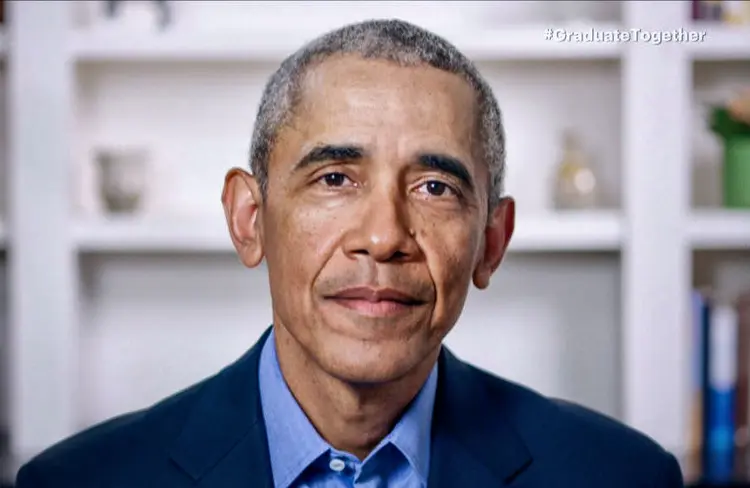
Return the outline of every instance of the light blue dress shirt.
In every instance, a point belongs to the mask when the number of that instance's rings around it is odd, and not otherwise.
[[[274,335],[272,331],[262,348],[259,369],[259,383],[262,409],[267,432],[271,466],[275,488],[426,488],[429,471],[430,439],[433,408],[437,385],[437,365],[433,370],[418,395],[393,429],[363,461],[348,453],[336,450],[320,436],[297,403],[283,378],[276,354]]]

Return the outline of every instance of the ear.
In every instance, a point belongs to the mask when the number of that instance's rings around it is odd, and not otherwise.
[[[509,197],[504,197],[493,210],[489,218],[484,234],[484,241],[483,252],[473,274],[473,282],[478,289],[488,288],[491,277],[500,265],[507,249],[514,230],[515,210],[515,201]]]
[[[226,174],[222,196],[222,202],[231,238],[242,263],[249,268],[254,268],[260,264],[264,256],[262,225],[260,210],[262,199],[260,188],[255,177],[244,170],[239,168],[233,168]]]

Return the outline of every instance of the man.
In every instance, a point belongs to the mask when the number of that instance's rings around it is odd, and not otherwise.
[[[379,487],[672,488],[683,486],[676,459],[645,436],[603,416],[570,403],[556,401],[463,363],[440,345],[461,314],[470,284],[484,289],[501,262],[514,229],[514,201],[502,195],[505,143],[500,111],[489,87],[462,53],[437,36],[402,21],[373,21],[348,26],[319,38],[286,60],[270,79],[260,105],[251,148],[251,174],[237,168],[228,172],[222,197],[231,239],[243,263],[251,268],[267,261],[273,307],[273,325],[241,359],[212,377],[149,408],[111,420],[52,447],[23,467],[18,476],[18,488],[57,487]]]

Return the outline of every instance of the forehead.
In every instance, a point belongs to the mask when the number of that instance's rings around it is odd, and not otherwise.
[[[460,76],[427,65],[401,66],[388,60],[366,59],[353,55],[340,55],[329,58],[309,69],[304,77],[292,127],[304,139],[317,139],[322,137],[355,138],[361,144],[394,143],[425,145],[434,144],[442,147],[434,149],[453,149],[464,153],[473,150],[476,129],[476,95],[471,86]]]

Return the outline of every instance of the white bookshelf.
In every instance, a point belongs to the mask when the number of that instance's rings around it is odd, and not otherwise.
[[[137,252],[171,252],[175,251],[201,253],[232,253],[233,249],[224,221],[216,218],[188,219],[154,219],[136,220],[126,218],[89,222],[79,222],[73,229],[73,239],[78,251],[91,253],[114,252],[124,253]]]
[[[14,139],[7,156],[10,188],[36,188],[34,192],[10,191],[11,234],[0,222],[0,247],[4,236],[14,268],[9,278],[10,359],[13,365],[9,399],[11,450],[18,463],[51,443],[97,421],[156,400],[211,373],[241,354],[271,321],[265,269],[245,271],[234,256],[219,202],[223,174],[230,166],[245,165],[251,127],[262,85],[280,60],[315,34],[306,24],[325,30],[361,17],[446,18],[442,25],[424,25],[446,36],[476,60],[496,92],[505,116],[509,152],[507,187],[519,206],[509,255],[488,291],[471,291],[464,316],[446,341],[459,355],[479,365],[551,395],[569,398],[608,413],[651,435],[679,455],[686,443],[689,360],[686,346],[693,251],[750,252],[750,212],[692,209],[690,183],[695,152],[716,152],[694,147],[692,132],[700,129],[684,115],[694,110],[694,91],[715,89],[725,76],[744,80],[743,62],[750,61],[748,30],[710,27],[705,44],[565,43],[544,40],[546,27],[607,30],[634,25],[644,30],[703,29],[689,24],[687,2],[582,2],[595,19],[579,26],[545,21],[549,3],[363,2],[358,13],[319,2],[305,6],[303,19],[299,3],[235,2],[179,2],[174,27],[163,33],[101,25],[86,27],[71,25],[69,2],[11,2],[14,29],[0,45],[15,62],[5,75],[9,101],[5,126]],[[125,218],[104,217],[97,202],[90,148],[102,142],[149,144],[154,156],[153,192],[143,216]],[[550,175],[558,157],[558,133],[567,125],[579,130],[593,158],[607,202],[600,211],[556,212],[550,206]],[[152,367],[173,373],[152,374]]]
[[[575,252],[620,251],[623,240],[623,226],[619,213],[614,211],[603,211],[599,212],[573,212],[541,217],[519,215],[510,248],[510,252],[560,252],[571,251]]]
[[[736,211],[723,210],[717,211],[698,210],[693,213],[689,225],[689,236],[693,249],[698,250],[741,250],[750,251],[750,212],[740,210]]]
[[[279,61],[317,35],[292,26],[285,30],[281,25],[269,31],[243,29],[199,32],[177,29],[163,33],[145,32],[134,35],[129,32],[93,29],[89,32],[81,32],[73,37],[71,53],[75,60],[82,62],[149,61],[199,61],[206,62]],[[512,26],[501,31],[488,29],[460,30],[445,29],[443,35],[475,60],[482,61],[515,60],[606,59],[618,59],[622,50],[622,45],[613,43],[577,43],[549,41],[545,39],[545,25]],[[616,29],[617,25],[604,24],[596,27],[600,29]]]
[[[706,42],[700,43],[690,44],[690,50],[692,58],[697,61],[747,61],[750,51],[750,28],[742,26],[732,27],[717,27],[709,25],[703,25],[697,24],[697,29],[706,31]]]

